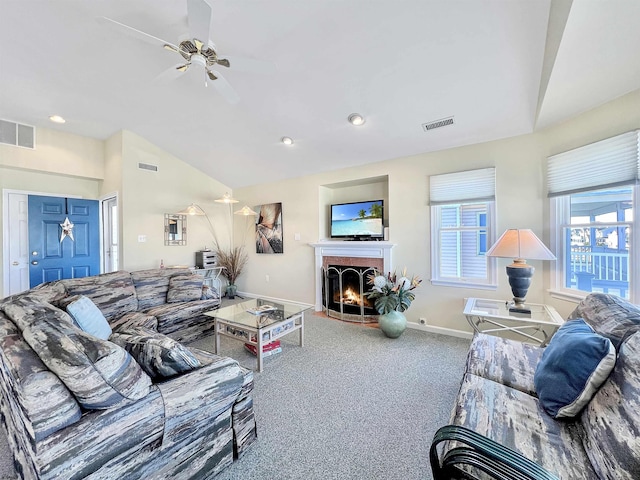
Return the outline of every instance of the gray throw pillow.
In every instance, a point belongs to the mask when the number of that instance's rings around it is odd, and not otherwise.
[[[171,303],[186,302],[200,300],[202,295],[203,277],[196,274],[179,274],[171,277],[169,281],[169,288],[167,294],[167,303]]]
[[[129,352],[148,375],[157,381],[199,368],[201,364],[189,349],[178,342],[163,334],[141,327],[137,327],[128,331],[113,333],[111,340],[124,348]]]

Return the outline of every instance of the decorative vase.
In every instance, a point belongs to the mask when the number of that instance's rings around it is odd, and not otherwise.
[[[232,299],[234,299],[237,291],[237,286],[234,284],[228,284],[226,288],[226,294],[227,298]]]
[[[378,321],[379,327],[386,336],[390,338],[397,338],[405,331],[407,322],[405,315],[403,313],[394,310],[379,316]]]

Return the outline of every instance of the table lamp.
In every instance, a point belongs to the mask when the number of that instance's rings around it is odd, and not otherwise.
[[[525,259],[538,260],[555,260],[556,258],[553,254],[535,234],[529,229],[510,229],[505,231],[493,246],[485,254],[490,257],[513,258],[513,263],[505,268],[514,297],[513,304],[509,308],[510,312],[530,314],[531,310],[525,306],[525,298],[533,276],[535,269],[526,263]]]

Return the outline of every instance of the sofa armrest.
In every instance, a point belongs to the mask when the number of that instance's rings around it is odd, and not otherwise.
[[[203,367],[162,382],[156,384],[162,395],[165,408],[165,429],[163,443],[181,443],[197,432],[201,432],[213,428],[217,428],[213,419],[219,418],[230,418],[232,408],[241,392],[244,378],[243,373],[236,360],[219,356],[217,360]],[[230,427],[230,421],[226,420],[228,427]]]
[[[435,435],[430,450],[430,461],[433,474],[435,480],[455,478],[476,478],[466,473],[462,473],[464,465],[470,466],[482,471],[498,480],[559,480],[556,476],[517,452],[506,447],[480,434],[462,426],[448,425],[439,429]],[[463,444],[448,451],[440,458],[437,445],[446,441],[452,441]]]

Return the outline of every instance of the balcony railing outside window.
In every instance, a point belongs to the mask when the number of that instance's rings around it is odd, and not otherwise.
[[[630,234],[633,216],[632,201],[632,187],[613,190],[602,190],[570,195],[570,225],[563,226],[565,251],[564,280],[565,288],[591,292],[612,293],[629,299],[630,266],[629,260]]]

